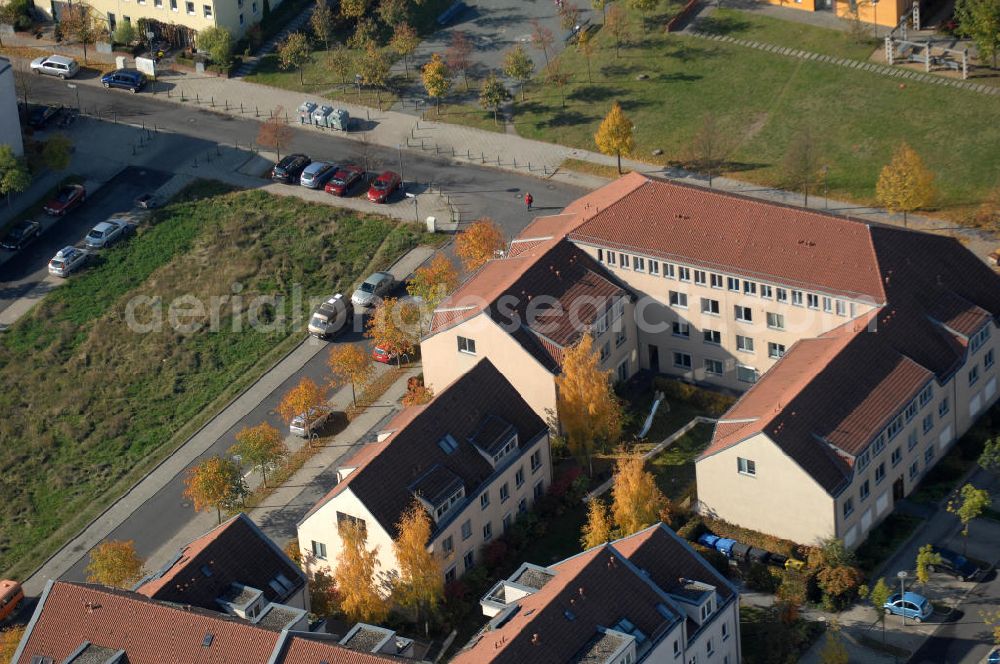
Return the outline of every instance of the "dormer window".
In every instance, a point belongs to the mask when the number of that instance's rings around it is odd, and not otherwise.
[[[517,438],[516,435],[509,439],[499,451],[493,455],[494,466],[495,465],[508,454],[517,447]]]
[[[435,507],[435,519],[439,520],[446,514],[457,504],[464,498],[464,487],[461,487],[442,502]]]
[[[712,613],[713,609],[713,604],[710,598],[701,608],[701,622],[704,623]]]

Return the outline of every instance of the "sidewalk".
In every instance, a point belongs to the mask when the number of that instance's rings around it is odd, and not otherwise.
[[[419,120],[407,114],[325,100],[310,94],[309,99],[348,109],[352,117],[366,125],[367,130],[339,133],[344,138],[442,156],[456,162],[501,169],[588,188],[595,188],[607,182],[604,178],[576,173],[559,168],[565,159],[573,158],[613,167],[617,159],[599,153],[476,128]],[[296,123],[297,107],[305,98],[303,94],[239,80],[166,73],[155,85],[156,94],[178,104],[213,106],[216,112],[246,117],[266,117],[280,107],[290,123]],[[909,214],[909,227],[916,230],[945,232],[959,238],[972,251],[983,259],[996,248],[997,240],[986,232],[957,226],[952,221]],[[884,210],[813,195],[808,203],[810,208],[897,226],[902,226],[902,216],[889,214]],[[791,205],[804,206],[803,195],[723,177],[715,177],[713,183],[715,189]],[[622,166],[648,175],[663,177],[698,186],[707,186],[707,178],[678,168],[666,167],[625,159]],[[302,124],[304,129],[320,132],[333,131]]]

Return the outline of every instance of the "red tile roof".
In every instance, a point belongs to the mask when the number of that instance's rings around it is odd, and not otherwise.
[[[672,629],[683,616],[668,594],[679,586],[682,578],[701,582],[715,587],[721,603],[736,597],[736,590],[686,543],[662,523],[625,538],[586,551],[546,568],[553,575],[535,592],[517,601],[517,611],[499,626],[483,632],[452,660],[454,664],[485,664],[574,661],[590,643],[600,628],[613,628],[623,617],[637,627],[654,643]]]
[[[673,182],[647,179],[616,201],[607,201],[603,209],[568,234],[569,240],[644,254],[785,284],[845,296],[866,296],[881,303],[885,298],[868,224],[861,221]]]
[[[60,663],[85,642],[116,651],[125,650],[129,664],[191,664],[195,662],[211,662],[215,664],[265,664],[271,661],[282,634],[219,613],[155,601],[136,593],[87,584],[54,582],[47,589],[40,601],[15,664],[29,664],[33,656],[47,656]],[[304,637],[291,638],[291,646],[273,661],[279,664],[319,664],[321,660],[341,664],[388,664],[403,661],[398,658],[357,652],[329,642],[307,642]]]
[[[234,582],[263,591],[267,600],[280,603],[305,586],[306,579],[298,566],[244,514],[240,513],[184,547],[166,567],[144,579],[135,591],[154,599],[192,605],[211,610],[218,610],[216,599],[222,596]],[[280,575],[292,585],[291,589],[278,592],[269,584]]]

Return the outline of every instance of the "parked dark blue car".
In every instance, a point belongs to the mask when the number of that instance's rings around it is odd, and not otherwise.
[[[135,93],[143,88],[146,82],[146,77],[142,72],[132,69],[119,69],[102,76],[101,81],[105,88],[117,88],[126,89],[133,93]]]

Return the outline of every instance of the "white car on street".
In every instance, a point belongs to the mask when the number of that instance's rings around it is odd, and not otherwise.
[[[31,70],[34,74],[46,74],[59,77],[61,79],[73,78],[79,72],[79,65],[74,59],[59,55],[52,55],[50,56],[37,58],[31,62],[30,66]]]
[[[301,413],[293,418],[289,427],[290,433],[303,438],[307,437],[307,421],[305,413]],[[321,428],[330,414],[329,410],[318,411],[310,408],[309,415],[310,432],[314,433]]]

